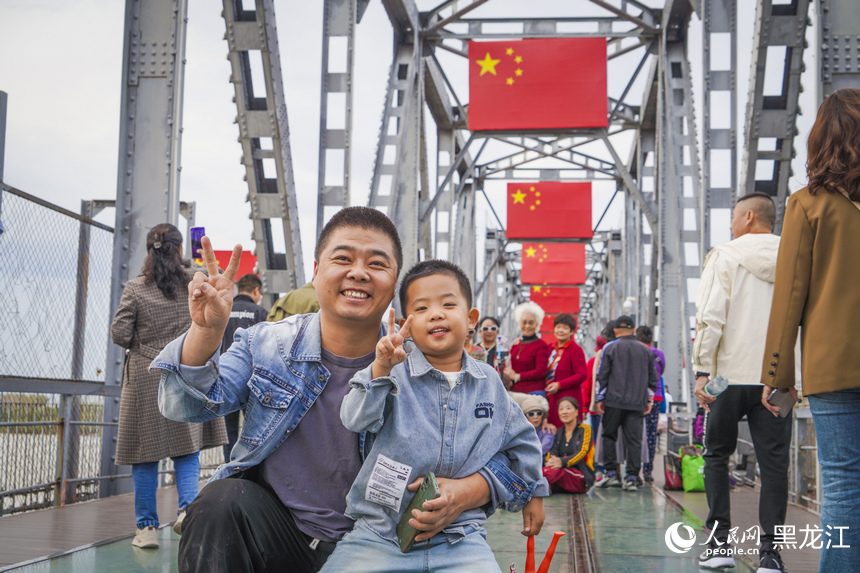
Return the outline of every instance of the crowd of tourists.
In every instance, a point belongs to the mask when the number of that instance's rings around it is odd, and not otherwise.
[[[499,571],[482,526],[496,509],[522,513],[524,536],[538,535],[544,523],[543,499],[553,493],[581,494],[594,487],[634,491],[652,481],[659,415],[671,399],[662,381],[667,369],[682,370],[655,347],[653,329],[624,314],[607,324],[589,357],[575,341],[576,316],[555,314],[550,343],[538,332],[546,313],[532,301],[516,306],[510,348],[500,333],[501,317],[479,316],[467,274],[451,263],[430,259],[405,270],[398,230],[386,216],[373,208],[349,207],[336,213],[320,232],[315,248],[313,281],[279,300],[268,313],[260,306],[262,283],[252,275],[235,280],[242,248],[237,246],[226,269],[219,269],[208,237],[203,238],[204,271],[192,273],[181,255],[181,235],[173,225],[158,225],[146,236],[147,257],[141,275],[127,283],[110,332],[115,343],[129,350],[124,371],[116,462],[132,465],[137,533],[132,544],[141,549],[158,548],[155,494],[159,459],[173,459],[180,502],[173,530],[180,534],[179,571],[427,571]],[[808,187],[789,196],[780,237],[773,233],[778,210],[769,194],[753,193],[738,198],[731,219],[732,241],[714,248],[705,260],[697,296],[696,336],[691,361],[695,374],[694,395],[703,409],[708,545],[698,560],[703,568],[733,568],[728,464],[737,444],[739,420],[747,418],[760,468],[761,573],[785,572],[776,536],[786,517],[791,419],[785,415],[798,400],[796,365],[802,366],[803,389],[814,420],[822,482],[822,529],[841,530],[840,546],[822,548],[820,571],[853,571],[860,560],[860,468],[859,354],[851,337],[860,307],[856,245],[860,244],[860,90],[841,89],[824,100],[809,138]],[[200,449],[224,445],[225,462],[198,492]]]

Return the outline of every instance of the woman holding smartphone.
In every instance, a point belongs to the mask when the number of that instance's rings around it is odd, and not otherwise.
[[[763,363],[762,381],[765,385],[762,402],[776,416],[781,408],[767,401],[774,389],[786,389],[795,400],[795,342],[801,326],[802,374],[803,394],[808,397],[814,424],[823,485],[821,526],[832,538],[820,551],[820,571],[855,571],[860,560],[860,423],[860,346],[855,335],[860,320],[860,150],[860,89],[841,89],[828,96],[822,104],[808,139],[808,186],[791,195],[786,205]]]

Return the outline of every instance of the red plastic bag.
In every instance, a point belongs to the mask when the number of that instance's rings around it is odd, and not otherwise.
[[[664,475],[665,477],[664,490],[683,490],[682,466],[680,457],[672,452],[673,453],[664,454]]]

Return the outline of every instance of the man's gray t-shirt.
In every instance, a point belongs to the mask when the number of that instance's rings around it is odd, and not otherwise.
[[[338,541],[353,528],[353,521],[345,516],[346,496],[362,465],[358,443],[358,434],[346,430],[340,420],[341,403],[349,390],[349,382],[355,373],[371,364],[375,353],[352,359],[338,356],[322,348],[322,364],[330,374],[326,387],[291,434],[261,465],[261,475],[292,513],[298,528],[307,535],[325,541]]]

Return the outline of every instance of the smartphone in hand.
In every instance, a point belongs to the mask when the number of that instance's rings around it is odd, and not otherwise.
[[[191,254],[191,259],[202,259],[202,238],[205,234],[205,227],[192,227],[190,230]]]
[[[780,408],[779,413],[779,417],[787,417],[791,412],[795,402],[787,388],[785,389],[775,389],[768,397],[767,402],[772,405]]]
[[[403,553],[409,553],[416,537],[421,532],[409,524],[409,521],[412,516],[412,511],[416,509],[423,510],[423,502],[440,497],[441,493],[434,472],[428,472],[420,486],[400,520],[396,528],[399,544]]]

